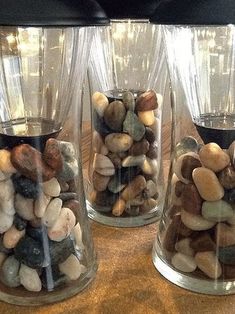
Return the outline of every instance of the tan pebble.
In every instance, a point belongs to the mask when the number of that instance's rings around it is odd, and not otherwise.
[[[177,252],[182,253],[189,256],[194,256],[194,251],[190,246],[191,240],[192,242],[191,238],[185,238],[179,241],[175,244],[175,248]]]
[[[138,175],[130,182],[121,194],[121,197],[126,201],[132,200],[143,191],[146,187],[146,182],[145,178],[141,175]]]
[[[37,217],[34,214],[34,201],[33,199],[25,198],[19,194],[16,194],[15,199],[15,209],[18,214],[24,219],[29,220],[33,220]]]
[[[154,111],[152,110],[148,111],[139,111],[138,114],[139,119],[145,126],[149,126],[153,125],[155,121],[155,118]]]
[[[140,211],[143,212],[148,212],[154,209],[158,204],[158,203],[155,199],[151,198],[150,198],[146,200],[145,200],[143,204],[140,207]]]
[[[92,181],[94,189],[101,192],[105,190],[106,190],[107,187],[110,180],[110,177],[108,176],[104,176],[95,171],[94,170],[92,177]]]
[[[146,174],[151,175],[155,174],[157,172],[158,168],[158,164],[156,159],[151,159],[146,157],[146,158],[141,166],[142,171]]]
[[[72,254],[63,262],[64,263],[59,264],[59,270],[68,277],[69,277],[70,280],[77,280],[80,276],[82,272],[82,268],[80,263],[76,256]]]
[[[0,234],[4,233],[5,232],[12,226],[13,222],[13,217],[15,216],[11,215],[7,215],[6,213],[0,211]]]
[[[96,131],[93,132],[92,144],[93,146],[92,145],[93,150],[95,153],[99,153],[103,155],[107,155],[108,154],[108,150],[106,146],[105,146],[102,138],[100,134]]]
[[[142,154],[143,155],[133,156],[128,156],[124,159],[123,159],[122,163],[122,167],[127,167],[140,166],[144,163],[146,156]]]
[[[11,152],[5,149],[1,149],[0,152],[0,170],[6,173],[13,174],[11,173],[16,173],[17,171],[14,167],[11,162]]]
[[[42,217],[42,222],[48,227],[52,227],[55,223],[59,217],[61,212],[62,206],[62,200],[59,198],[55,198],[51,200],[46,209],[43,216]]]
[[[104,176],[110,176],[114,175],[115,171],[114,165],[113,164],[110,159],[106,156],[99,154],[96,153],[94,157],[93,163],[93,167],[95,171]]]
[[[191,256],[186,255],[182,253],[176,253],[173,257],[171,261],[172,265],[177,269],[183,272],[189,273],[195,271],[195,270],[197,267],[196,263],[193,257]]]
[[[14,196],[12,196],[12,198],[8,200],[1,200],[0,205],[1,210],[7,214],[9,215],[13,215],[15,214],[14,201]]]
[[[52,178],[51,180],[45,182],[44,181],[42,185],[43,191],[46,195],[48,195],[52,197],[56,197],[59,196],[61,190],[60,185],[57,179],[56,178]]]
[[[145,191],[146,196],[149,198],[153,197],[158,191],[157,190],[157,184],[152,180],[148,180],[146,183],[146,187],[144,193]]]
[[[197,231],[207,230],[213,227],[216,223],[216,222],[209,221],[205,219],[200,215],[195,215],[185,211],[185,210],[182,209],[181,212],[181,219],[184,225],[190,229],[196,231]]]
[[[230,161],[229,155],[223,151],[220,147],[220,146],[215,143],[210,143],[203,146],[202,147],[199,152],[199,156],[203,165],[207,168],[208,168],[215,172],[218,172],[222,170],[227,166],[229,165]]]
[[[41,291],[42,287],[42,284],[40,278],[36,269],[33,269],[23,264],[22,263],[19,271],[20,283],[24,286],[26,290],[30,291],[37,292]]]
[[[3,181],[10,178],[11,174],[9,174],[5,173],[0,170],[0,181]]]
[[[14,225],[4,233],[3,240],[3,244],[7,249],[11,249],[15,247],[19,241],[25,234],[25,229],[24,229],[20,231],[16,229]]]
[[[92,103],[99,116],[102,117],[104,116],[104,112],[107,107],[109,104],[108,98],[103,94],[99,92],[95,92],[92,96]]]
[[[3,200],[8,200],[12,199],[12,198],[14,194],[14,187],[11,179],[7,179],[9,180],[1,181],[0,184],[0,199]]]
[[[115,203],[113,206],[112,210],[112,214],[115,216],[121,216],[124,211],[126,207],[126,202],[121,198],[119,198]]]
[[[209,251],[207,252],[198,252],[195,256],[195,260],[198,267],[201,271],[205,273],[208,277],[212,279],[216,279],[220,277],[222,273],[221,265],[220,264],[214,252]]]
[[[74,213],[68,208],[62,208],[60,214],[58,218],[55,222],[52,227],[48,228],[48,237],[53,241],[55,241],[59,242],[68,237],[71,232],[71,231],[75,225],[76,221],[76,219]]]
[[[139,206],[143,204],[145,200],[144,199],[142,195],[142,194],[138,195],[133,199],[128,201],[127,200],[126,207],[130,208],[128,207],[135,206]]]
[[[50,201],[51,197],[43,193],[42,192],[36,200],[35,199],[34,206],[34,212],[35,216],[39,218],[43,217],[43,216]]]
[[[209,201],[216,201],[221,199],[224,195],[224,189],[220,183],[217,177],[213,171],[209,169],[202,167],[200,167],[193,170],[193,180],[197,188],[199,193],[204,200]]]
[[[132,137],[127,134],[123,133],[111,133],[105,137],[105,144],[106,146],[109,150],[110,151],[114,153],[119,153],[124,152],[129,150],[133,143],[133,141]]]
[[[230,226],[224,223],[218,223],[216,227],[215,236],[217,245],[220,247],[223,247],[235,245],[235,226]]]

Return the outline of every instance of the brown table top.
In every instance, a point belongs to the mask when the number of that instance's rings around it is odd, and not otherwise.
[[[92,222],[92,229],[95,246],[98,256],[99,269],[94,280],[84,291],[77,295],[62,302],[50,305],[38,307],[24,307],[12,305],[0,302],[0,314],[29,314],[33,313],[40,314],[94,314],[98,313],[107,314],[140,314],[159,314],[203,314],[218,313],[222,314],[235,313],[235,296],[207,296],[189,292],[170,283],[159,274],[154,267],[152,262],[151,255],[152,246],[156,233],[157,225],[154,224],[138,228],[113,228]],[[87,158],[87,150],[89,147],[89,134],[85,131],[84,140],[83,152]],[[167,154],[169,142],[164,141],[164,157]],[[88,159],[84,158],[85,164]]]

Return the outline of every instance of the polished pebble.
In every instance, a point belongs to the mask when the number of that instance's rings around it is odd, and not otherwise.
[[[51,197],[43,193],[42,192],[36,200],[35,199],[34,206],[34,212],[35,216],[39,218],[43,217],[44,214],[49,203],[51,199]]]
[[[195,256],[195,260],[198,268],[203,272],[210,278],[212,279],[216,279],[220,277],[222,273],[221,265],[220,264],[214,252],[208,251],[210,252],[198,252]]]
[[[11,152],[8,150],[4,149],[0,149],[0,170],[8,174],[12,174],[16,172],[18,172],[17,171],[12,164],[11,159]]]
[[[97,153],[101,154],[106,155],[108,154],[108,150],[104,144],[103,140],[101,136],[97,131],[93,131],[92,143],[92,147],[94,152]]]
[[[228,166],[222,170],[219,174],[218,177],[221,184],[225,189],[231,189],[235,188],[235,171],[233,167],[232,166]]]
[[[183,210],[181,212],[181,218],[184,225],[192,230],[197,231],[207,230],[213,227],[216,223],[216,222],[211,221],[207,220],[200,215],[195,215],[190,213]]]
[[[51,180],[44,182],[43,182],[42,186],[43,192],[47,195],[53,197],[58,197],[61,191],[60,185],[57,179],[56,178],[52,178]]]
[[[158,165],[157,160],[153,160],[149,158],[146,158],[141,166],[142,171],[146,174],[149,175],[153,175],[157,173],[158,169]]]
[[[127,134],[123,133],[111,133],[105,137],[105,144],[106,146],[111,152],[116,153],[124,152],[129,150],[133,143],[133,141],[132,137]]]
[[[208,143],[201,148],[199,152],[199,156],[202,163],[205,167],[210,169],[215,172],[218,172],[222,170],[229,165],[230,161],[229,155],[223,151],[220,147],[220,146],[215,143]]]
[[[99,172],[94,171],[92,175],[92,180],[93,186],[96,191],[101,191],[99,192],[105,191],[107,187],[110,180],[110,178],[109,176],[105,176],[98,173]]]
[[[123,123],[123,132],[125,132],[129,134],[133,139],[135,141],[140,141],[143,137],[145,133],[145,128],[144,124],[140,121],[136,114],[132,111],[128,111],[126,115],[125,119]]]
[[[123,95],[122,100],[127,110],[129,110],[134,111],[135,109],[135,99],[133,93],[129,91],[127,91],[123,93]]]
[[[0,211],[0,234],[5,232],[12,226],[13,222],[13,217],[14,217],[13,215],[9,215],[5,213]]]
[[[192,239],[190,243],[190,247],[196,252],[212,251],[216,251],[216,244],[208,232],[200,232],[197,236]]]
[[[80,263],[76,256],[72,254],[62,263],[58,265],[61,272],[67,276],[70,280],[77,280],[80,276],[82,272],[82,268]]]
[[[224,189],[220,183],[217,177],[213,171],[209,169],[202,167],[200,167],[193,170],[193,180],[202,198],[207,201],[216,201],[222,199],[224,195]]]
[[[131,181],[123,191],[121,194],[121,197],[126,201],[133,199],[139,194],[146,188],[146,181],[144,177],[140,175],[138,175]]]
[[[26,220],[31,220],[35,219],[34,208],[34,201],[33,199],[25,198],[19,194],[16,194],[15,197],[15,209],[19,216]]]
[[[234,226],[230,226],[224,223],[218,223],[216,226],[215,234],[216,242],[219,247],[224,247],[228,246],[235,245],[235,228]]]
[[[146,126],[151,126],[153,125],[155,121],[155,117],[154,112],[153,110],[148,110],[150,111],[138,111],[138,116],[140,121]]]
[[[197,265],[195,262],[194,258],[191,256],[186,255],[181,253],[177,253],[172,257],[171,261],[172,265],[177,269],[183,272],[189,273],[194,271],[197,267]]]
[[[115,168],[113,164],[110,159],[106,156],[99,154],[96,153],[93,160],[93,169],[98,173],[104,176],[108,176],[109,177],[115,174]]]
[[[138,166],[142,166],[146,158],[145,155],[141,154],[143,155],[133,156],[128,156],[124,159],[123,159],[122,163],[122,167],[129,167]]]
[[[180,181],[186,184],[190,182],[191,181],[192,183],[192,173],[194,169],[201,166],[201,162],[200,162],[198,154],[197,154],[194,152],[189,152],[185,154],[183,154],[178,158],[174,164],[174,172]]]
[[[207,201],[203,202],[202,207],[202,216],[209,221],[220,222],[226,221],[233,217],[234,212],[232,206],[228,203],[222,200],[218,200],[220,201],[209,202]]]
[[[129,150],[129,154],[132,156],[136,156],[140,155],[145,154],[149,151],[149,147],[150,147],[149,143],[145,138],[140,141],[136,142],[135,141]]]
[[[14,225],[6,231],[3,236],[3,244],[7,249],[11,249],[15,247],[21,238],[24,237],[25,233],[25,229],[24,229],[21,231],[17,230],[15,226]]]
[[[104,116],[104,112],[107,107],[109,104],[108,98],[103,94],[99,92],[95,92],[92,96],[92,103],[96,111],[100,117],[102,117]]]
[[[157,94],[152,90],[148,90],[140,95],[136,100],[136,110],[139,111],[145,111],[154,110],[158,108],[158,101]],[[160,96],[159,94],[159,98],[160,100]]]
[[[23,285],[26,290],[30,291],[37,292],[41,291],[42,287],[42,284],[39,276],[37,270],[31,268],[23,264],[22,263],[19,272],[20,283]]]
[[[194,256],[195,253],[193,248],[190,245],[192,240],[190,239],[192,238],[185,238],[179,241],[175,244],[175,248],[177,252],[184,254],[188,256]]]
[[[181,195],[181,200],[183,209],[188,212],[196,215],[200,215],[201,213],[202,203],[203,201],[195,185],[193,184],[186,184],[183,188]]]
[[[2,266],[0,279],[6,286],[14,288],[20,286],[20,280],[19,275],[20,263],[15,259],[14,255],[10,255],[12,256],[7,257],[4,262]]]
[[[104,120],[107,126],[114,131],[118,132],[122,131],[122,128],[123,122],[126,116],[126,109],[123,103],[123,102],[117,100],[110,103],[109,104],[105,109],[104,114]]]
[[[62,207],[62,200],[59,198],[55,198],[51,200],[46,208],[46,209],[43,216],[42,217],[42,221],[47,227],[51,227],[54,225],[58,218],[59,218]]]
[[[114,204],[112,208],[112,213],[114,216],[118,216],[117,217],[122,215],[126,207],[126,203],[122,198],[118,198],[116,202]]]

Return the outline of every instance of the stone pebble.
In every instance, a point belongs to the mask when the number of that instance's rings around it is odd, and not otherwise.
[[[140,95],[136,100],[136,110],[139,111],[145,111],[154,110],[158,108],[158,103],[157,94],[152,90],[148,90]]]
[[[92,175],[92,180],[93,186],[95,189],[95,190],[100,192],[105,191],[109,183],[110,179],[110,177],[108,176],[101,175],[101,174],[95,171],[94,171]]]
[[[60,148],[59,143],[56,139],[52,138],[49,138],[46,143],[43,153],[42,157],[45,162],[53,169],[57,172],[55,173],[57,173],[62,170],[63,165],[63,161],[61,152]]]
[[[146,188],[146,181],[144,177],[140,175],[138,175],[131,181],[123,191],[121,194],[121,197],[126,201],[133,199],[139,194]]]
[[[12,164],[11,159],[11,152],[8,150],[4,149],[0,149],[0,169],[3,173],[12,174],[17,172],[17,171]]]
[[[149,158],[146,157],[142,165],[141,164],[141,168],[144,173],[144,174],[149,175],[153,175],[157,173],[158,169],[158,164],[157,160],[153,160]]]
[[[103,117],[104,115],[105,109],[108,107],[109,103],[108,99],[104,94],[99,92],[95,92],[92,96],[92,103],[96,111],[100,117]]]
[[[1,274],[0,278],[1,282],[5,284],[7,286],[13,288],[20,286],[20,279],[19,274],[20,264],[17,259],[15,259],[14,255],[10,255],[12,256],[7,257],[3,263],[2,266],[1,270]]]
[[[145,155],[149,150],[150,145],[148,141],[145,139],[140,140],[142,141],[134,142],[133,144],[129,150],[129,154],[132,156]]]
[[[194,259],[194,257],[187,255],[186,255],[182,253],[177,253],[172,257],[171,261],[172,265],[177,269],[183,272],[189,273],[195,271],[195,270],[197,267],[197,265]]]
[[[68,208],[64,208],[64,206],[61,210],[58,218],[52,226],[53,227],[48,228],[48,236],[51,240],[59,242],[60,241],[61,241],[67,237],[68,237],[76,223],[76,219],[74,213]]]
[[[155,121],[155,118],[154,111],[152,110],[148,111],[139,111],[138,114],[139,120],[146,126],[151,126],[153,125]]]
[[[111,133],[105,137],[105,144],[106,146],[109,150],[110,151],[114,153],[118,153],[122,152],[127,151],[129,150],[133,143],[133,141],[132,137],[127,134],[123,133]]]
[[[125,119],[123,123],[123,131],[127,133],[132,137],[134,141],[140,141],[143,137],[145,133],[145,127],[143,123],[141,123],[141,122],[137,115],[132,111],[128,111],[125,117]]]
[[[135,99],[133,93],[129,91],[127,91],[123,93],[123,97],[122,100],[127,110],[130,110],[134,112],[135,110]]]
[[[126,202],[121,198],[118,198],[116,202],[114,204],[112,209],[112,213],[114,216],[118,216],[117,217],[122,215],[125,210],[126,206]]]
[[[48,204],[42,217],[42,222],[48,227],[52,227],[55,223],[59,217],[61,212],[63,202],[62,201],[60,198],[53,198]]]
[[[1,181],[0,184],[0,198],[1,202],[2,200],[6,201],[12,199],[13,196],[15,192],[15,190],[11,179],[7,179],[9,180]]]
[[[231,189],[235,188],[235,171],[233,167],[232,166],[228,166],[222,170],[219,174],[218,177],[219,181],[224,188],[227,189]]]
[[[40,185],[36,182],[24,176],[16,174],[12,176],[12,180],[14,187],[15,191],[23,196],[23,197],[28,198],[36,199],[40,193],[41,189]]]
[[[12,226],[13,222],[13,217],[14,217],[13,215],[9,215],[4,212],[0,211],[0,234],[1,234],[5,232]]]
[[[72,230],[71,235],[72,236],[74,237],[76,245],[76,248],[80,249],[84,249],[84,245],[82,239],[82,230],[79,222],[77,222],[77,223]]]
[[[7,200],[1,200],[0,207],[1,211],[2,211],[7,214],[10,215],[14,215],[15,213],[14,200],[13,196],[11,199]]]
[[[175,158],[177,159],[182,155],[186,153],[191,152],[198,153],[198,149],[199,145],[197,141],[194,137],[190,136],[186,136],[188,137],[184,137],[180,142],[178,142],[175,148]]]
[[[204,200],[209,201],[216,201],[222,199],[224,195],[224,189],[220,183],[217,177],[213,171],[209,169],[202,167],[200,167],[193,170],[193,180],[197,188],[199,193]]]
[[[97,153],[104,155],[107,155],[108,154],[108,150],[106,146],[104,144],[103,140],[101,136],[97,131],[93,131],[92,142],[92,147],[94,152]]]
[[[201,163],[199,159],[199,155],[193,152],[187,152],[189,153],[182,154],[177,160],[174,165],[174,172],[180,181],[181,181],[186,184],[187,184],[190,182],[192,182],[192,173],[195,168],[201,167]]]
[[[122,163],[122,167],[129,167],[140,166],[140,168],[143,164],[146,158],[144,154],[136,156],[127,156],[127,157],[123,159]]]
[[[235,245],[235,228],[234,226],[230,226],[225,223],[219,223],[216,225],[215,234],[216,242],[217,246],[221,247],[225,247],[228,246]]]
[[[233,141],[230,145],[227,152],[229,153],[227,154],[229,154],[232,166],[235,167],[235,141]]]
[[[26,220],[32,220],[36,218],[34,212],[34,201],[33,199],[25,198],[19,194],[17,193],[15,196],[15,209],[17,214],[21,217]]]
[[[153,198],[149,198],[145,200],[144,200],[143,204],[140,205],[140,210],[142,213],[149,212],[150,212],[157,207],[158,203],[158,201]]]
[[[210,221],[204,218],[200,215],[195,215],[188,212],[184,210],[181,210],[181,219],[185,226],[192,230],[197,231],[207,230],[212,228],[216,223],[217,222]]]
[[[183,186],[183,189],[180,196],[183,209],[188,212],[196,215],[200,215],[203,201],[195,185],[191,183],[190,183]]]
[[[74,179],[78,174],[78,163],[76,158],[69,159],[69,161],[66,161],[63,157],[63,164],[62,171],[61,171],[57,174],[57,178],[66,182],[67,182]]]
[[[190,242],[190,247],[196,252],[215,251],[216,251],[216,244],[209,233],[207,232],[200,232],[197,236],[193,237]]]
[[[110,103],[109,104],[105,109],[104,114],[104,120],[107,126],[111,129],[117,132],[118,132],[122,131],[123,123],[126,116],[126,109],[123,103],[123,102],[117,100]]]
[[[122,184],[122,183],[119,176],[117,175],[116,175],[112,177],[108,184],[108,188],[112,193],[116,193],[115,194],[120,192],[125,188],[126,184]],[[97,191],[99,190],[97,189],[96,189]]]
[[[206,168],[210,169],[215,172],[218,172],[222,170],[229,165],[230,161],[229,155],[223,151],[220,147],[220,146],[215,143],[208,143],[201,148],[199,152],[199,156],[202,163]]]
[[[77,280],[80,276],[82,272],[82,268],[80,263],[76,256],[72,254],[62,263],[58,265],[61,272],[67,276],[70,280]]]
[[[197,265],[198,268],[203,272],[210,278],[212,279],[216,279],[220,277],[222,273],[222,269],[218,259],[215,253],[210,251],[208,252],[200,252],[196,253],[195,257],[195,261]]]
[[[42,287],[42,284],[40,278],[36,269],[33,269],[23,264],[21,264],[19,272],[20,283],[23,285],[26,290],[34,292],[38,292],[41,291]]]
[[[218,200],[220,201],[209,202],[207,201],[203,202],[202,207],[202,216],[209,221],[220,222],[226,221],[233,217],[234,211],[231,205],[223,200]]]
[[[15,226],[13,225],[4,233],[3,238],[3,245],[8,249],[13,249],[17,244],[22,237],[24,237],[25,233],[25,229],[21,230],[22,231],[17,230]]]
[[[55,178],[53,178],[50,180],[42,183],[42,189],[45,194],[51,197],[58,197],[61,191],[60,185],[57,179]]]
[[[115,168],[113,164],[110,159],[106,156],[99,154],[96,153],[93,160],[93,169],[98,173],[101,175],[110,177],[110,176],[114,175],[115,171]]]
[[[42,218],[51,199],[51,196],[49,196],[43,193],[42,192],[36,200],[35,199],[34,206],[34,213],[36,217],[41,218]]]
[[[184,254],[188,256],[193,256],[195,255],[195,251],[194,250],[191,246],[192,239],[188,237],[189,238],[184,238],[180,240],[177,242],[176,242],[175,246],[175,250],[180,253]]]

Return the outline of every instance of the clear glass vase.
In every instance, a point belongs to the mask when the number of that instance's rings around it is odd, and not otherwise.
[[[234,196],[235,180],[234,147],[235,134],[234,63],[234,25],[213,27],[201,26],[162,26],[165,38],[171,81],[172,95],[171,93],[173,119],[172,134],[171,165],[165,203],[157,237],[153,249],[153,262],[160,273],[172,282],[180,286],[196,292],[221,295],[235,293],[235,262],[234,258],[235,238],[234,218],[235,214],[235,200]]]
[[[0,27],[0,34],[0,157],[0,271],[0,299],[7,302],[24,305],[33,305],[49,303],[64,299],[82,290],[94,277],[97,266],[85,205],[80,158],[81,92],[89,54],[88,42],[92,40],[93,28]]]
[[[154,222],[159,218],[162,206],[163,190],[161,147],[162,106],[166,85],[167,76],[165,56],[162,50],[162,38],[157,26],[150,25],[148,21],[130,20],[114,20],[107,29],[97,29],[91,51],[91,59],[89,69],[89,76],[91,100],[92,124],[92,141],[89,165],[89,177],[87,185],[87,201],[89,217],[97,221],[111,226],[126,227],[140,226]]]

